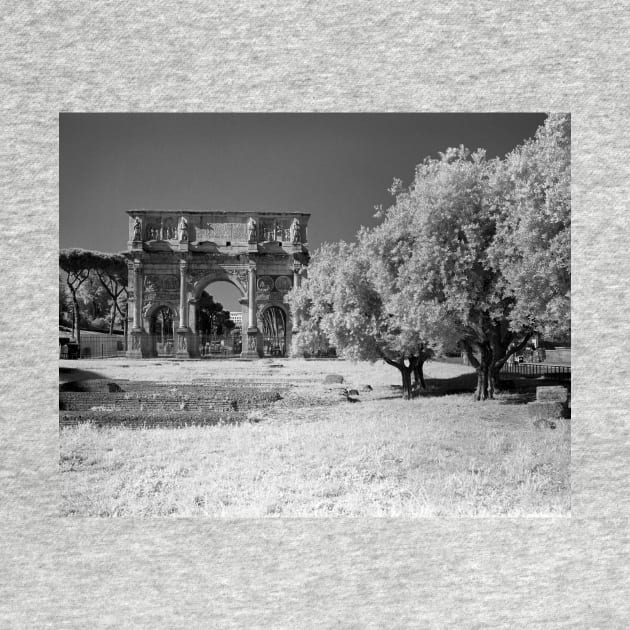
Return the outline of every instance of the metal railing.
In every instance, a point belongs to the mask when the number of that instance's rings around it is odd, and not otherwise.
[[[236,334],[227,336],[195,334],[191,336],[191,342],[201,358],[207,358],[230,357],[239,356],[241,352],[242,346],[240,335]]]
[[[175,356],[175,339],[171,336],[149,335],[149,347],[151,347],[158,357],[171,356]]]
[[[263,338],[263,352],[265,357],[282,357],[286,356],[286,340],[284,336],[264,335]]]
[[[108,358],[124,356],[125,352],[125,339],[120,335],[100,335],[96,334],[82,333],[80,347],[78,344],[71,342],[60,344],[60,359],[79,359]]]
[[[523,362],[521,363],[516,362],[512,363],[505,363],[499,372],[502,374],[529,377],[533,377],[544,376],[549,378],[564,379],[570,379],[571,375],[571,367],[564,365],[557,365],[542,363],[537,363]]]

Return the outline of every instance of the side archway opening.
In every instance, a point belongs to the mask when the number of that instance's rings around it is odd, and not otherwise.
[[[175,343],[174,334],[178,323],[177,314],[174,308],[168,305],[159,305],[152,309],[147,313],[149,337],[150,348],[152,356],[172,356],[175,352]]]
[[[263,341],[263,351],[266,356],[286,356],[287,344],[287,314],[280,306],[272,305],[263,310],[260,317],[261,318]]]

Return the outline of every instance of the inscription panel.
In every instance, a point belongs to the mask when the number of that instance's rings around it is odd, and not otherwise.
[[[196,228],[196,232],[195,236],[197,241],[214,241],[245,242],[248,240],[247,225],[242,223],[229,223],[206,223]]]

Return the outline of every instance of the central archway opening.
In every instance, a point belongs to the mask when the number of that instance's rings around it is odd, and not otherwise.
[[[196,328],[199,347],[199,353],[202,358],[225,356],[234,356],[240,354],[242,343],[242,314],[239,302],[242,296],[241,292],[231,283],[224,281],[216,281],[208,284],[201,293],[198,301],[196,313]]]

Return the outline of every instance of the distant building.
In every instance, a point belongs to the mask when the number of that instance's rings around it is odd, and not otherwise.
[[[234,322],[236,328],[242,328],[242,312],[240,312],[230,311],[230,320]]]

